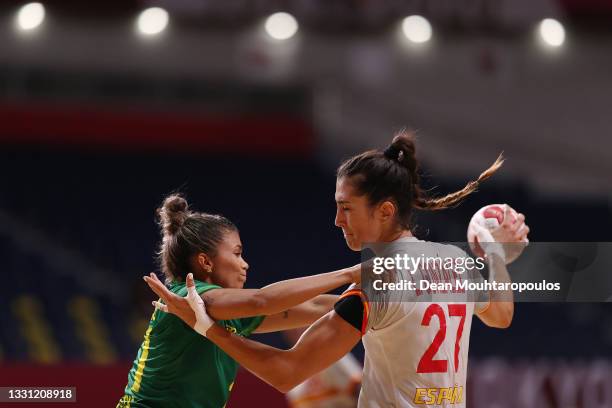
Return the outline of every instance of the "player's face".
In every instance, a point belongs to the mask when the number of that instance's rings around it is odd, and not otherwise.
[[[360,196],[355,194],[354,189],[348,179],[344,178],[337,179],[335,197],[337,207],[335,221],[335,225],[342,229],[344,237],[349,248],[355,251],[360,251],[365,243],[377,242],[381,236],[382,230],[382,225],[379,221],[376,215],[376,209],[370,206],[366,196]]]
[[[224,234],[224,237],[217,247],[217,254],[212,260],[213,265],[212,274],[212,282],[224,288],[243,288],[245,282],[247,277],[247,271],[249,266],[242,256],[243,248],[238,231],[229,231]]]

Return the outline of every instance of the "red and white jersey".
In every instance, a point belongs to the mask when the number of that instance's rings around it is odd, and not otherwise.
[[[469,338],[475,302],[467,302],[467,295],[453,294],[452,300],[435,292],[403,292],[401,300],[396,297],[391,300],[369,298],[369,313],[366,332],[362,339],[365,350],[365,357],[362,386],[358,407],[363,408],[388,408],[423,407],[427,406],[460,408],[465,407]],[[465,251],[454,246],[421,241],[411,237],[395,241],[410,243],[400,247],[403,253],[415,251],[411,256],[466,257]],[[416,281],[431,278],[429,270],[418,270],[414,275],[398,272],[398,278]],[[424,244],[412,246],[412,242]],[[436,303],[436,298],[445,300]]]
[[[361,383],[362,371],[361,365],[350,352],[342,358],[329,367],[311,377],[288,392],[286,395],[287,400],[291,408],[355,408],[357,405],[357,392]]]

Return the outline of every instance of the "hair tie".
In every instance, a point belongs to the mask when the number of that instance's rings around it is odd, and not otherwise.
[[[391,145],[385,149],[383,153],[385,157],[386,157],[392,160],[396,160],[399,162],[401,162],[404,156],[404,155],[403,151],[399,148],[393,145]]]

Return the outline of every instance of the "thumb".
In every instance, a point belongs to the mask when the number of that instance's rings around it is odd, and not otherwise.
[[[190,272],[187,276],[186,280],[186,284],[188,288],[191,287],[195,288],[195,282],[194,284],[193,274],[191,273]]]
[[[192,272],[187,275],[186,281],[187,291],[188,293],[187,298],[189,299],[193,299],[198,296],[195,286],[195,285]]]
[[[187,289],[187,300],[191,308],[195,311],[202,305],[203,307],[203,302],[198,293],[196,289],[192,274],[190,273],[186,277]]]

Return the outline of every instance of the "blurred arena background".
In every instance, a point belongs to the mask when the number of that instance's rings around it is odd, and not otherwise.
[[[50,1],[23,9],[25,2],[3,1],[0,6],[0,249],[3,261],[0,318],[0,385],[76,385],[80,406],[113,406],[120,398],[151,312],[151,295],[140,276],[155,270],[154,255],[159,237],[153,213],[166,194],[180,189],[199,210],[223,213],[238,224],[251,268],[247,287],[259,287],[281,279],[330,270],[357,262],[358,255],[349,251],[334,223],[334,171],[341,159],[367,148],[385,148],[394,132],[404,127],[418,130],[418,152],[428,184],[442,193],[458,188],[493,162],[501,150],[508,159],[502,171],[459,208],[442,213],[417,215],[420,239],[462,241],[471,214],[486,203],[507,202],[527,215],[532,241],[610,241],[612,226],[612,137],[610,126],[612,83],[612,0],[473,0],[451,1],[296,0]],[[512,328],[498,331],[473,323],[468,407],[612,407],[612,309],[606,304],[554,304],[518,304]],[[284,407],[284,397],[244,371],[238,378],[229,407],[248,406],[258,394],[257,406]],[[265,335],[264,342],[283,346],[280,335]],[[140,15],[148,7],[163,8]]]

